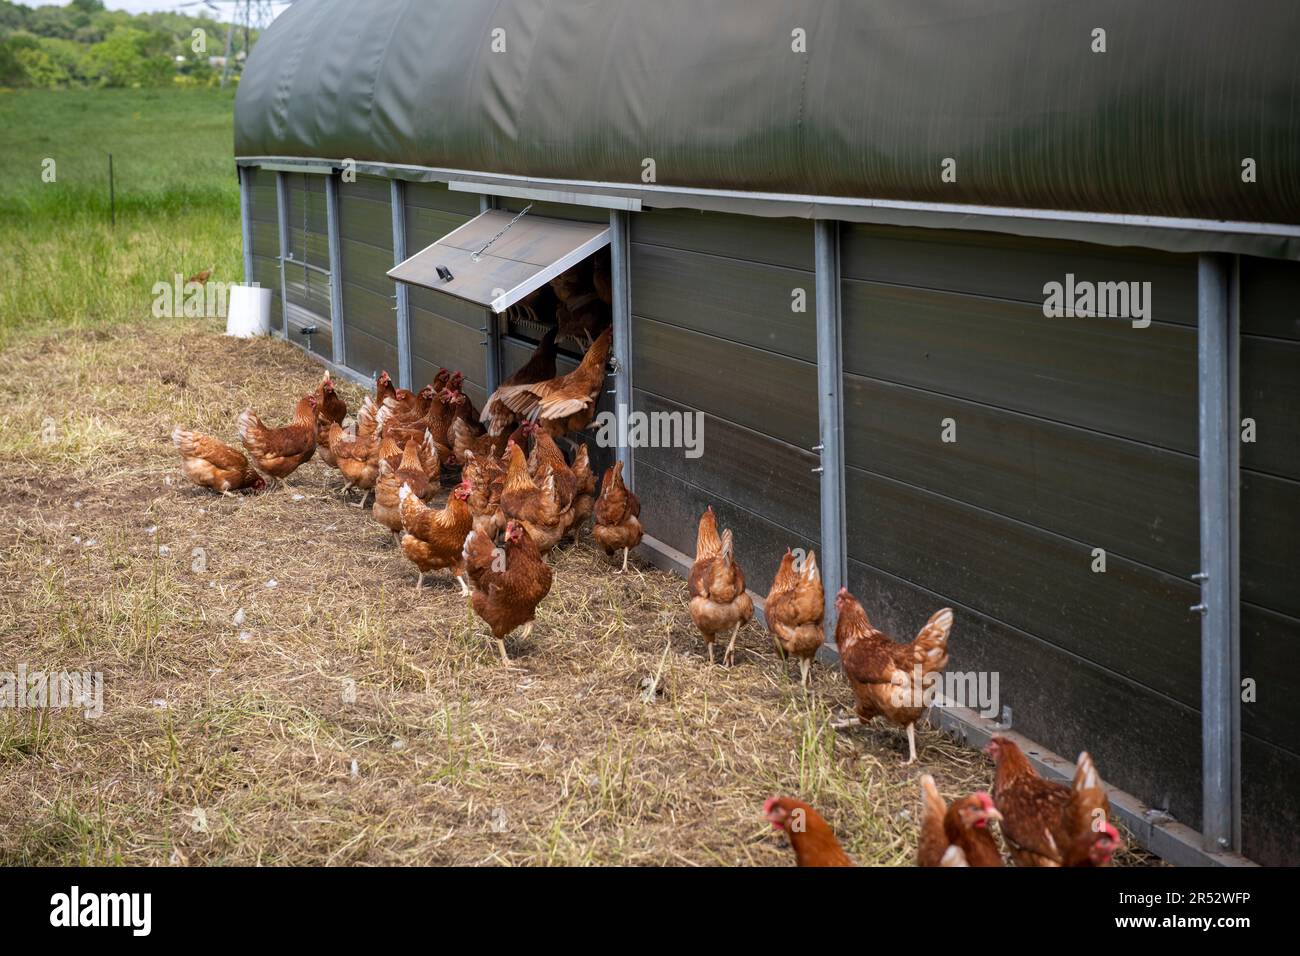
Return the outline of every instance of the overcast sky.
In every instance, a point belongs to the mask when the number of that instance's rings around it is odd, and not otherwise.
[[[105,5],[108,9],[124,10],[134,13],[166,11],[177,11],[198,14],[199,10],[195,5],[186,5],[184,0],[106,0]],[[29,6],[56,5],[66,5],[67,0],[17,0]],[[228,3],[217,3],[224,9],[229,9],[233,6]],[[276,3],[277,12],[282,8],[282,4]]]

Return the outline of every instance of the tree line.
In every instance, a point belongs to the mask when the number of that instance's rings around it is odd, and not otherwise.
[[[247,39],[239,29],[206,16],[175,13],[134,14],[106,9],[102,0],[72,0],[66,6],[32,6],[0,0],[0,87],[57,88],[72,86],[140,87],[170,85],[213,85],[221,81],[228,31],[232,31],[230,77],[236,81],[247,44],[256,39],[255,30]]]

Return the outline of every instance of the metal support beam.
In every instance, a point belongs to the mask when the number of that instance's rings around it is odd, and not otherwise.
[[[241,231],[244,275],[243,281],[245,285],[250,285],[254,282],[253,269],[252,223],[252,177],[255,169],[249,167],[237,167],[240,190]]]
[[[337,365],[347,365],[343,317],[341,248],[339,218],[339,181],[337,175],[332,172],[325,177],[328,243],[330,270],[329,280],[331,311],[332,341],[332,361]]]
[[[289,338],[287,283],[285,265],[286,259],[291,258],[288,221],[289,210],[288,187],[288,174],[284,172],[276,172],[277,219],[278,225],[279,249],[278,259],[279,265],[279,289],[281,304],[281,320],[280,333],[282,337]]]
[[[482,330],[485,334],[483,345],[485,349],[485,389],[489,396],[496,390],[502,380],[502,317],[488,308],[485,312],[485,324]],[[486,212],[495,207],[495,197],[480,194],[480,213]]]
[[[613,339],[612,348],[615,366],[614,381],[615,411],[621,418],[632,411],[632,355],[630,299],[630,220],[627,211],[611,210],[610,215],[610,237]],[[631,447],[615,446],[615,460],[623,463],[623,479],[628,488],[635,490],[634,458]]]
[[[842,347],[840,293],[840,246],[838,221],[817,219],[814,224],[818,379],[819,444],[812,449],[820,453],[821,570],[826,600],[824,623],[829,641],[833,638],[835,625],[834,602],[837,593],[847,582],[846,518],[844,459]]]
[[[406,283],[395,282],[394,305],[396,324],[399,388],[414,389],[413,378],[409,299],[409,289]],[[398,265],[407,258],[406,244],[405,183],[401,180],[390,180],[390,199],[392,222],[394,262]]]
[[[1237,601],[1236,519],[1238,498],[1237,331],[1232,258],[1224,255],[1202,254],[1198,262],[1199,478],[1201,569],[1195,577],[1201,588],[1201,603],[1193,609],[1201,613],[1203,828],[1204,847],[1209,853],[1239,850],[1240,816],[1239,789],[1240,756],[1239,608]]]

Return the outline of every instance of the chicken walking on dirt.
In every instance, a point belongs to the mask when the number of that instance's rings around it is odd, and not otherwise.
[[[824,642],[823,623],[825,596],[814,551],[798,557],[788,548],[765,601],[764,614],[768,629],[772,633],[781,659],[794,655],[799,661],[802,686],[808,687],[812,662]]]
[[[462,552],[466,537],[472,531],[473,517],[467,502],[471,488],[463,481],[450,495],[446,504],[442,509],[431,508],[423,504],[408,483],[403,483],[398,492],[400,518],[406,534],[401,537],[400,545],[405,556],[415,564],[419,572],[416,588],[422,590],[425,575],[435,570],[450,569],[461,586],[462,596],[470,593],[466,583]]]
[[[617,462],[606,470],[601,487],[600,495],[595,504],[594,513],[593,536],[609,556],[621,548],[623,552],[622,568],[618,573],[627,572],[629,550],[641,543],[643,531],[639,518],[641,508],[638,497],[625,486],[622,477],[624,462]]]
[[[953,622],[953,612],[946,608],[934,613],[912,643],[898,643],[871,625],[862,606],[845,588],[841,588],[836,600],[837,615],[836,642],[841,658],[841,664],[857,702],[856,714],[864,724],[878,715],[897,725],[906,727],[909,751],[908,765],[916,761],[915,726],[925,709],[924,675],[943,671],[948,662],[947,642]]]
[[[241,440],[259,471],[284,483],[286,478],[313,456],[316,446],[316,413],[317,401],[315,395],[306,395],[297,403],[293,419],[289,425],[279,428],[269,428],[252,410],[246,410],[238,417],[238,428]]]
[[[1007,737],[995,736],[985,749],[996,765],[992,797],[1003,818],[1001,828],[1016,866],[1060,867],[1095,867],[1107,865],[1123,844],[1110,821],[1110,807],[1105,787],[1089,754],[1085,751],[1079,755],[1070,785],[1044,779],[1036,772],[1019,746]]]
[[[949,851],[954,848],[959,852],[962,865],[973,867],[1002,867],[1003,859],[988,824],[1002,819],[990,795],[981,791],[947,805],[940,794],[932,776],[927,773],[921,777],[922,801],[922,818],[916,865],[923,867],[936,867],[953,865]]]
[[[511,520],[506,524],[504,549],[497,549],[491,539],[473,530],[465,540],[463,553],[466,570],[473,584],[472,605],[474,612],[488,624],[498,647],[503,663],[510,663],[504,639],[522,625],[525,639],[531,632],[537,605],[550,592],[553,576],[523,522]]]
[[[719,634],[731,628],[731,637],[724,656],[724,665],[733,664],[736,639],[740,629],[752,618],[754,608],[752,599],[746,591],[744,573],[734,559],[734,548],[731,529],[727,529],[719,536],[714,512],[710,505],[700,520],[697,536],[696,556],[688,582],[691,597],[689,607],[691,617],[705,639],[710,660],[714,661],[714,642]]]
[[[787,797],[771,797],[764,803],[764,815],[774,828],[787,834],[796,857],[797,865],[801,867],[851,867],[855,865],[845,852],[825,819],[809,804]]]

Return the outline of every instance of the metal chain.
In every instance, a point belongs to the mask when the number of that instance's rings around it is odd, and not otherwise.
[[[521,210],[504,228],[491,238],[471,256],[472,260],[478,262],[482,254],[493,244],[497,241],[521,218],[531,210],[533,204],[531,202]]]

